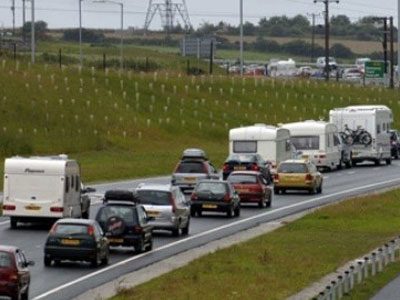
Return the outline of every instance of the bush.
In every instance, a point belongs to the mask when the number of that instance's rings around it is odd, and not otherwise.
[[[143,71],[148,72],[157,70],[161,68],[161,66],[157,63],[151,60],[139,60],[127,59],[125,60],[124,61],[124,68],[133,70],[138,71]],[[106,61],[106,64],[107,68],[119,68],[120,66],[120,60],[118,59],[113,58]],[[103,60],[96,60],[94,63],[94,67],[101,69],[103,68]]]
[[[84,28],[82,30],[82,40],[83,42],[92,43],[99,43],[103,42],[105,38],[103,33],[99,33],[93,30],[89,30]],[[63,36],[63,40],[68,41],[79,41],[79,29],[67,29],[69,30],[65,30]]]
[[[354,57],[354,53],[351,50],[351,49],[341,44],[334,44],[330,49],[332,56],[336,57],[345,58],[352,58]]]
[[[30,141],[25,138],[3,134],[0,134],[0,155],[3,157],[15,155],[29,155],[33,153],[33,147],[31,141]]]

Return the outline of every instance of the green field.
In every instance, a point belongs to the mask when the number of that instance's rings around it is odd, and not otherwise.
[[[80,160],[85,181],[99,181],[167,174],[172,171],[182,150],[187,147],[200,147],[205,149],[217,166],[221,165],[228,152],[228,132],[230,128],[257,123],[275,124],[308,119],[327,119],[329,109],[352,104],[385,104],[393,109],[396,128],[400,125],[398,117],[400,110],[399,92],[378,88],[365,88],[344,84],[294,80],[271,80],[264,78],[243,78],[220,75],[192,77],[176,71],[167,72],[137,73],[110,69],[107,73],[96,69],[84,68],[80,71],[76,66],[65,67],[61,70],[55,65],[31,65],[26,63],[3,60],[0,66],[0,105],[0,160],[12,155],[36,155],[65,153]]]
[[[112,300],[144,299],[204,299],[205,292],[208,299],[284,299],[298,292],[351,260],[359,257],[397,236],[400,223],[400,189],[383,194],[357,198],[323,208],[281,228],[273,232],[216,252],[196,260],[185,266],[134,288],[123,291]],[[372,295],[379,284],[371,285],[367,294],[361,285],[356,287],[364,291],[362,295],[357,292],[358,298],[349,297],[348,299],[368,299],[367,295]],[[384,277],[387,281],[399,267],[393,266],[392,270]],[[381,278],[380,285],[384,284]]]

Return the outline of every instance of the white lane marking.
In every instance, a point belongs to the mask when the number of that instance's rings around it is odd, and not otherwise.
[[[328,176],[323,176],[324,179],[328,179],[330,177]]]
[[[42,299],[61,290],[95,276],[106,272],[120,266],[139,259],[146,255],[159,251],[170,248],[188,241],[193,240],[218,231],[234,226],[259,218],[270,215],[275,213],[311,203],[320,201],[329,198],[361,190],[366,189],[397,182],[400,182],[400,178],[394,179],[350,189],[344,191],[338,192],[332,194],[311,199],[303,202],[297,203],[260,214],[215,228],[189,237],[160,247],[149,252],[141,254],[119,262],[115,264],[94,272],[81,277],[75,280],[48,291],[40,295],[36,296],[33,300],[37,300]]]
[[[351,171],[347,172],[348,175],[352,175],[356,173],[355,171]]]

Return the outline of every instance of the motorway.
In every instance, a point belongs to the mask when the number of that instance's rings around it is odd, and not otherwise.
[[[18,246],[25,251],[28,258],[35,261],[36,265],[30,268],[32,277],[30,293],[31,298],[59,300],[70,299],[94,287],[98,286],[122,275],[142,268],[154,262],[162,260],[184,251],[189,250],[245,229],[289,215],[315,207],[340,200],[348,197],[389,187],[398,186],[400,182],[400,161],[395,161],[389,166],[361,166],[356,168],[334,172],[324,174],[324,187],[322,195],[310,195],[306,193],[290,193],[274,197],[271,209],[261,209],[254,207],[243,207],[240,218],[229,219],[221,215],[204,216],[200,218],[192,218],[189,236],[176,238],[167,233],[156,233],[153,251],[139,255],[132,255],[131,251],[116,250],[112,252],[109,266],[97,269],[92,268],[84,264],[70,263],[55,267],[45,268],[43,264],[43,247],[49,227],[39,226],[21,226],[15,230],[9,229],[9,220],[0,217],[0,238],[1,244],[9,244]],[[131,189],[141,182],[152,182],[165,183],[169,182],[169,176],[150,179],[136,180],[114,183],[95,185],[98,193],[103,193],[106,189],[121,188],[127,188]],[[94,203],[91,210],[91,217],[93,218],[100,203]]]

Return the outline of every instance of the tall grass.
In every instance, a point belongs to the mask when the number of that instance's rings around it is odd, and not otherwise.
[[[298,80],[269,80],[265,78],[249,78],[227,77],[223,75],[191,77],[174,70],[170,72],[135,73],[110,69],[104,72],[91,68],[66,67],[60,68],[50,65],[35,65],[16,61],[2,60],[0,66],[0,158],[18,154],[43,154],[68,153],[81,159],[83,171],[89,181],[170,173],[183,147],[194,146],[205,148],[219,165],[227,154],[229,128],[252,124],[259,122],[273,124],[310,119],[327,119],[329,109],[352,104],[386,104],[393,109],[397,127],[400,106],[399,93],[381,88],[366,88],[333,82],[328,84],[319,82]]]

